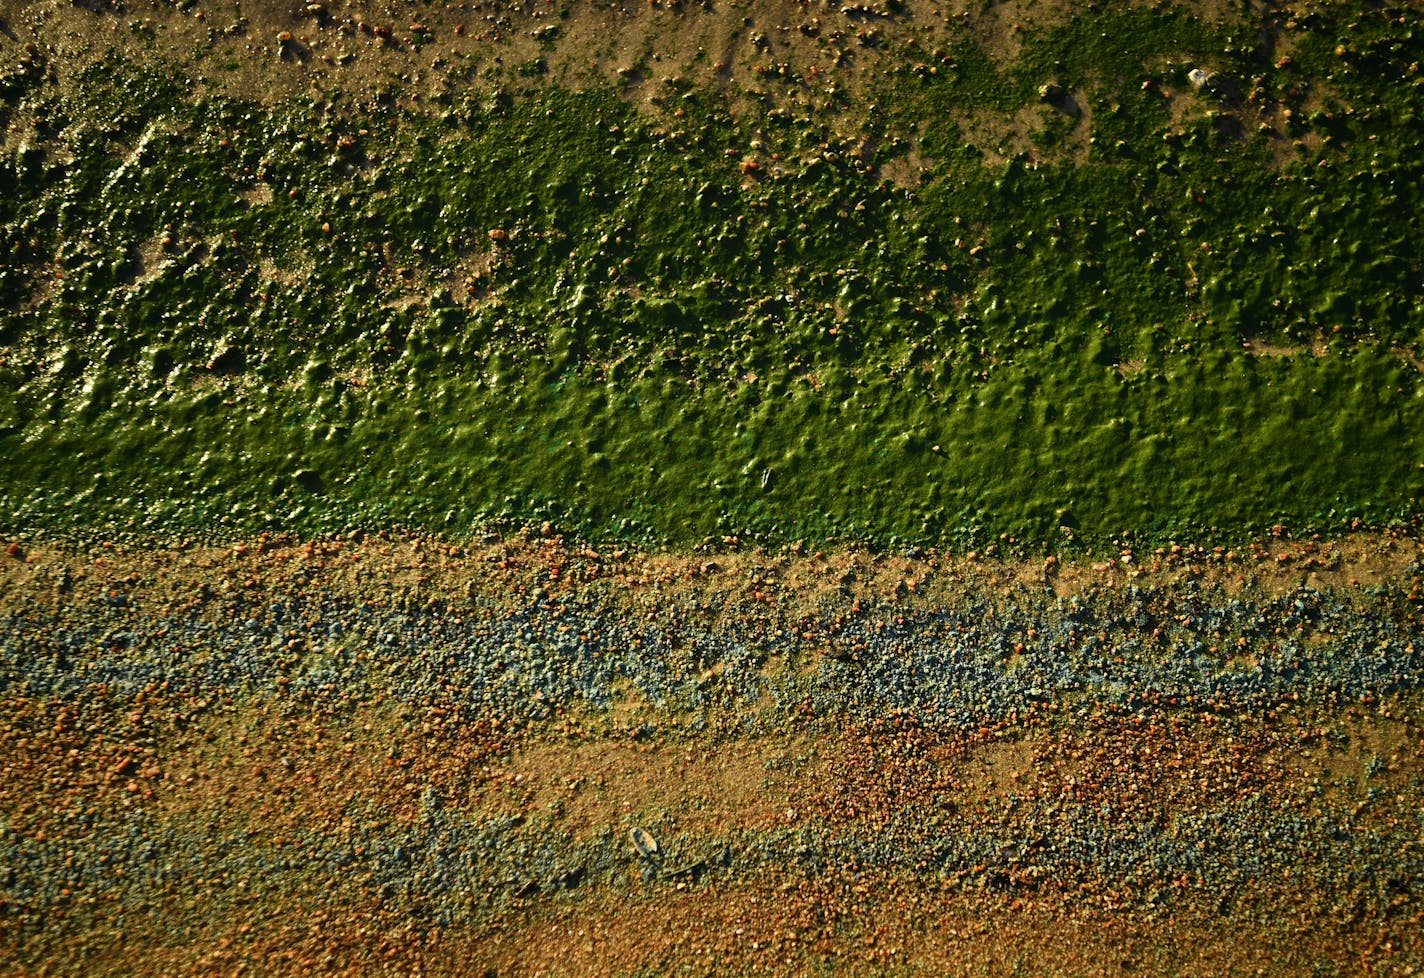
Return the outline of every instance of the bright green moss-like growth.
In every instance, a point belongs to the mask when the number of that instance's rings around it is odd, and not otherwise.
[[[5,96],[46,121],[41,140],[13,147],[0,162],[0,518],[9,527],[132,526],[164,531],[282,525],[305,531],[400,521],[458,532],[491,518],[553,519],[588,533],[688,543],[722,531],[934,542],[1006,532],[1036,542],[1256,528],[1278,520],[1324,528],[1413,512],[1424,489],[1424,409],[1418,365],[1424,319],[1416,215],[1423,212],[1418,86],[1390,47],[1411,29],[1389,21],[1349,25],[1353,52],[1299,135],[1322,140],[1298,162],[1276,166],[1268,140],[1230,131],[1233,93],[1203,92],[1200,112],[1172,116],[1161,93],[1198,61],[1241,88],[1264,71],[1259,53],[1187,18],[1132,14],[1109,51],[1097,20],[1029,39],[1018,68],[997,68],[967,47],[944,73],[908,72],[892,84],[881,125],[919,124],[935,167],[917,188],[882,182],[814,124],[733,118],[713,96],[693,90],[680,117],[645,118],[609,94],[558,92],[465,103],[373,133],[336,113],[191,98],[167,81],[113,64],[65,99],[34,86]],[[958,109],[1006,111],[1041,102],[1050,81],[1092,112],[1043,129],[1045,155],[987,163],[952,117]],[[1300,60],[1336,58],[1328,23]],[[757,123],[775,145],[750,147]],[[1137,66],[1108,78],[1101,64]]]

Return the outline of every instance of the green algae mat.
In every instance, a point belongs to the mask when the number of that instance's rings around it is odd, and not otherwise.
[[[1013,58],[990,57],[966,31],[938,49],[905,45],[896,64],[844,105],[799,111],[672,78],[636,108],[614,84],[577,89],[540,81],[542,62],[520,65],[523,88],[471,80],[417,110],[377,100],[374,113],[327,97],[257,102],[195,86],[185,76],[113,56],[57,82],[42,53],[6,46],[0,109],[9,128],[0,163],[0,522],[11,529],[244,533],[273,526],[305,533],[394,523],[459,534],[496,520],[545,521],[589,536],[686,545],[720,534],[938,543],[1012,536],[1039,544],[1251,532],[1276,523],[1326,530],[1415,514],[1424,491],[1424,266],[1416,216],[1424,211],[1424,36],[1400,11],[1342,5],[1304,16],[1287,54],[1253,34],[1186,15],[1110,6],[1025,32]],[[984,115],[1032,120],[1001,153],[981,133]],[[767,84],[811,85],[781,64]]]

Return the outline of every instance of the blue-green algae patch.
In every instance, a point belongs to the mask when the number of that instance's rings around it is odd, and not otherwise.
[[[6,90],[7,112],[38,121],[0,165],[0,521],[12,530],[135,528],[178,533],[282,526],[305,532],[400,522],[461,533],[492,519],[551,520],[586,534],[688,544],[719,533],[944,542],[1005,534],[1055,547],[1065,539],[1246,533],[1275,522],[1325,529],[1413,514],[1424,491],[1424,274],[1414,216],[1424,211],[1415,30],[1386,17],[1318,25],[1297,57],[1322,83],[1314,95],[1273,79],[1259,51],[1188,18],[1131,13],[1132,24],[1087,20],[1028,40],[1018,66],[995,66],[966,47],[946,72],[905,71],[866,127],[919,128],[934,166],[920,187],[887,184],[809,118],[734,116],[717,97],[691,89],[663,119],[637,114],[611,93],[557,91],[462,101],[381,126],[322,103],[273,108],[190,95],[179,82],[111,63],[62,95],[39,84]],[[1093,121],[1086,159],[1020,156],[989,165],[950,118],[959,106],[1012,110],[1041,101],[1048,81],[1084,100]],[[1232,132],[1242,86],[1321,107],[1293,126],[1316,147],[1282,168],[1268,138]],[[1162,94],[1200,62],[1222,80],[1198,95],[1202,112],[1173,114]]]

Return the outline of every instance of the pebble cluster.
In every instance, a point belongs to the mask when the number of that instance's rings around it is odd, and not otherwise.
[[[693,607],[670,607],[646,621],[627,620],[623,603],[606,593],[570,594],[508,610],[472,600],[468,606],[411,610],[398,604],[377,605],[322,588],[254,602],[240,595],[176,616],[149,617],[120,591],[51,615],[9,614],[0,646],[0,684],[45,698],[81,697],[99,685],[111,696],[128,697],[161,682],[170,693],[280,694],[304,701],[385,696],[412,703],[442,703],[485,716],[532,724],[574,709],[602,710],[634,692],[656,710],[697,716],[713,708],[771,715],[852,715],[868,720],[894,712],[925,722],[966,726],[1015,720],[1034,710],[1090,712],[1154,707],[1257,711],[1285,701],[1354,702],[1416,689],[1424,669],[1418,619],[1385,613],[1387,591],[1362,609],[1363,596],[1306,589],[1280,596],[1230,596],[1185,584],[1170,591],[1130,587],[1091,597],[1025,592],[994,598],[971,595],[950,609],[898,610],[893,605],[788,621],[770,612],[723,615]]]
[[[1417,697],[1424,664],[1418,597],[1405,586],[1253,593],[1190,581],[1059,594],[1050,588],[967,591],[944,607],[844,599],[815,614],[753,603],[717,609],[672,590],[635,614],[625,595],[600,585],[517,599],[473,592],[464,603],[380,601],[325,580],[274,590],[196,588],[205,599],[174,607],[136,589],[74,581],[61,573],[52,602],[8,602],[0,630],[1,906],[9,923],[0,953],[28,968],[91,954],[176,918],[198,934],[214,920],[252,923],[284,903],[376,907],[389,918],[434,929],[483,927],[508,913],[621,893],[731,886],[774,878],[833,895],[885,874],[972,900],[1013,897],[1169,916],[1202,906],[1226,916],[1270,907],[1353,926],[1396,927],[1419,918],[1424,859]],[[694,749],[713,755],[766,752],[744,810],[718,815],[713,792],[687,794],[692,769],[666,763]],[[642,785],[634,803],[582,768],[588,749],[632,751],[627,783]]]

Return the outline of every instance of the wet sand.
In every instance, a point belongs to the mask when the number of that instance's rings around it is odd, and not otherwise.
[[[1405,974],[1421,960],[1421,675],[1417,540],[1376,536],[1327,544],[1341,574],[1374,581],[1303,586],[1272,553],[1174,567],[1085,561],[1042,576],[1042,562],[980,556],[836,553],[607,554],[536,534],[461,544],[424,538],[308,541],[274,538],[218,548],[21,547],[4,562],[1,742],[6,970],[18,974],[820,974],[1300,974]],[[658,850],[642,855],[629,834],[638,827]]]

